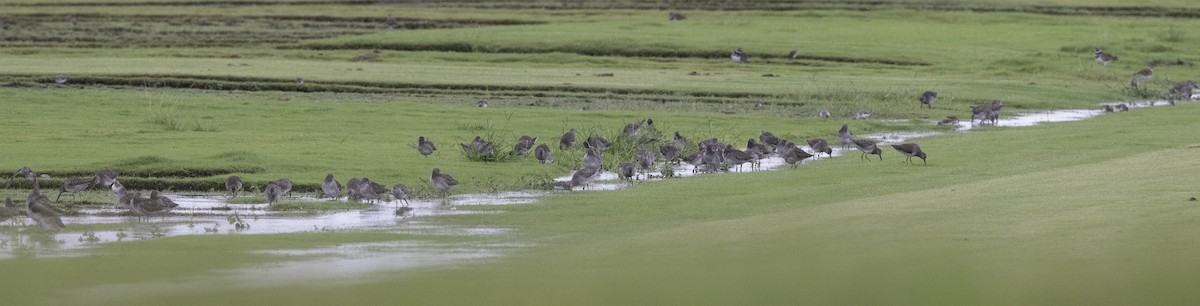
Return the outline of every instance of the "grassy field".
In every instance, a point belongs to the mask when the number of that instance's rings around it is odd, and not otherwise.
[[[1196,78],[1199,4],[1192,1],[1158,0],[1147,3],[1069,0],[916,1],[584,2],[433,1],[416,4],[381,4],[358,1],[42,1],[0,0],[0,101],[6,116],[0,123],[0,169],[30,168],[50,175],[46,189],[56,188],[62,178],[115,168],[128,188],[196,192],[220,191],[227,175],[241,175],[254,191],[270,179],[291,178],[301,193],[315,191],[326,173],[410,185],[419,197],[432,195],[427,176],[435,166],[464,182],[457,194],[550,188],[550,180],[580,166],[581,150],[557,150],[558,135],[570,128],[615,140],[626,123],[652,118],[664,136],[678,130],[693,141],[713,137],[738,145],[767,129],[788,140],[829,137],[845,122],[859,135],[883,131],[936,129],[932,122],[948,115],[969,118],[968,106],[1001,98],[1008,106],[1003,115],[1030,110],[1097,108],[1098,103],[1163,98],[1173,83]],[[262,235],[194,235],[109,243],[40,259],[21,250],[42,237],[30,225],[0,225],[0,249],[16,258],[0,260],[0,295],[15,304],[524,304],[1111,304],[1196,305],[1198,204],[1194,178],[1200,105],[1189,103],[1027,128],[988,128],[916,140],[929,154],[929,165],[903,166],[900,153],[885,149],[883,162],[862,163],[852,155],[781,171],[709,175],[644,183],[625,190],[552,194],[531,205],[461,206],[453,209],[480,213],[397,219],[397,228]],[[359,258],[321,250],[377,245],[425,245],[450,251],[499,248],[502,256],[364,274],[353,281],[273,281],[230,278],[242,271],[271,271],[305,261]],[[521,134],[554,146],[555,163],[543,165],[528,157],[483,163],[466,157],[457,146],[479,134],[506,152]],[[467,236],[402,232],[431,225],[460,229],[499,229],[504,234]],[[1156,76],[1142,91],[1127,87],[1131,74],[1152,63]],[[111,193],[95,190],[82,195],[78,208],[111,205]],[[440,151],[426,159],[414,150],[419,135],[433,139]],[[1103,48],[1121,58],[1106,68],[1092,61],[1092,48]],[[68,224],[69,234],[116,228],[125,224]],[[933,109],[918,109],[917,97],[927,89],[941,93]],[[611,166],[630,159],[634,144],[624,144],[605,161]],[[29,183],[20,180],[0,194],[23,200]],[[730,63],[733,48],[746,48],[751,64]],[[665,9],[681,9],[689,19],[669,23]],[[872,121],[846,118],[861,109],[875,112]],[[398,30],[387,30],[386,15],[396,15]],[[815,118],[821,109],[833,111],[834,119]],[[798,60],[782,57],[797,48]],[[492,107],[474,107],[484,97]]]

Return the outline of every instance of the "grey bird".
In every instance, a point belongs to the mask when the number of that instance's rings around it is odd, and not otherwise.
[[[179,205],[169,198],[159,192],[160,191],[155,190],[150,193],[150,198],[155,204],[163,209],[168,210],[173,209],[179,206]]]
[[[703,159],[700,152],[695,152],[682,157],[681,160],[684,162],[693,166],[692,173],[698,173],[699,167],[703,165]]]
[[[514,146],[513,155],[523,156],[527,155],[530,149],[532,149],[537,139],[536,137],[531,137],[526,135],[522,135]]]
[[[271,182],[271,183],[279,186],[281,190],[281,196],[285,196],[289,195],[293,187],[293,181],[285,178],[281,178],[276,180]]]
[[[420,154],[426,157],[431,154],[434,153],[437,149],[433,142],[429,141],[423,136],[419,136],[417,148]]]
[[[686,16],[680,13],[674,12],[669,12],[668,17],[670,22],[671,21],[679,21],[683,20],[687,18]]]
[[[1095,48],[1094,51],[1094,57],[1095,61],[1102,65],[1106,67],[1108,66],[1110,62],[1117,61],[1119,60],[1119,58],[1106,52],[1099,48]]]
[[[77,178],[67,178],[64,182],[60,188],[60,192],[56,198],[54,202],[58,203],[63,193],[68,192],[72,193],[72,197],[75,197],[75,194],[81,191],[85,190],[90,187],[92,182],[88,180]]]
[[[638,167],[639,169],[647,179],[650,171],[654,164],[657,158],[657,156],[655,152],[647,150],[639,150],[635,155],[638,162]]]
[[[341,184],[335,180],[334,176],[330,173],[328,173],[322,184],[322,190],[325,196],[336,200],[336,199],[340,197],[341,188]]]
[[[274,182],[270,182],[272,183],[268,183],[264,189],[264,197],[268,200],[268,205],[272,205],[285,193],[282,187]]]
[[[927,164],[926,159],[927,155],[920,147],[920,146],[914,143],[903,143],[905,144],[891,145],[895,150],[907,156],[906,161],[907,163],[912,164],[911,158],[915,156],[923,160],[923,164]]]
[[[623,134],[627,139],[632,140],[637,139],[638,134],[641,130],[642,126],[645,122],[645,120],[627,124],[623,129]]]
[[[875,142],[873,141],[862,139],[857,139],[853,141],[853,142],[857,148],[863,152],[859,159],[871,160],[865,155],[869,154],[873,154],[878,155],[882,162],[882,157],[881,150]]]
[[[21,209],[17,207],[11,198],[6,198],[4,206],[0,208],[0,222],[6,221],[21,214]]]
[[[406,207],[409,203],[408,198],[411,193],[411,189],[407,186],[401,183],[397,183],[392,187],[391,192],[391,196],[398,201],[402,201]]]
[[[126,192],[125,188],[118,180],[114,180],[113,184],[110,187],[112,191],[117,197],[118,208],[125,209],[132,209],[132,207],[129,207],[129,198],[130,194]]]
[[[14,172],[13,176],[9,179],[5,185],[5,188],[8,188],[14,179],[19,176],[28,179],[32,180],[35,175],[31,169],[27,166],[24,166]]]
[[[594,148],[601,152],[605,151],[611,147],[611,142],[604,138],[599,136],[589,136],[584,144],[585,148]]]
[[[660,146],[660,153],[662,154],[663,158],[666,163],[672,163],[676,162],[679,158],[680,151],[678,147],[670,144]]]
[[[451,176],[447,174],[442,173],[439,168],[434,168],[430,178],[430,182],[433,188],[442,192],[443,192],[444,196],[448,196],[450,191],[461,184]]]
[[[823,138],[815,138],[807,141],[808,144],[815,154],[819,155],[820,153],[824,153],[831,157],[832,157],[832,150],[827,141]]]
[[[360,187],[362,180],[356,177],[348,180],[346,184],[346,189],[348,196],[348,200],[357,200],[361,198]]]
[[[1133,75],[1129,84],[1134,87],[1140,87],[1143,83],[1148,81],[1152,79],[1153,75],[1153,71],[1152,66],[1147,66],[1140,70]]]
[[[553,162],[553,156],[551,151],[546,144],[540,144],[534,151],[535,158],[540,162],[544,164]]]
[[[749,55],[745,53],[745,51],[741,48],[736,48],[731,55],[731,59],[736,63],[748,63]]]
[[[756,100],[754,105],[754,109],[760,109],[764,106],[764,102],[761,100]]]
[[[481,99],[476,102],[478,108],[486,108],[489,106],[489,102],[488,99],[484,98],[485,99]]]
[[[597,149],[593,148],[587,148],[585,156],[582,158],[583,166],[584,168],[588,168],[599,169],[603,167],[603,158]]]
[[[384,189],[382,185],[373,182],[368,178],[362,178],[359,182],[357,186],[357,192],[359,199],[367,201],[369,203],[373,203],[380,198],[380,189]]]
[[[243,186],[242,179],[238,176],[229,176],[225,184],[227,192],[233,196],[231,197],[236,197],[238,193],[242,190]]]
[[[830,118],[831,116],[830,112],[828,110],[822,109],[821,111],[820,109],[818,116],[821,118]]]
[[[107,187],[111,186],[117,177],[117,173],[112,170],[102,169],[104,170],[97,170],[94,181],[94,185]]]
[[[844,149],[847,145],[853,145],[854,143],[853,138],[852,140],[853,135],[852,131],[848,127],[845,123],[839,130],[838,135],[838,141],[842,145]]]
[[[586,190],[586,184],[598,173],[598,169],[585,167],[573,173],[569,186],[573,188],[574,187],[584,186]]]
[[[872,113],[871,112],[866,110],[862,110],[854,114],[853,119],[865,120],[870,118],[870,117]]]
[[[686,148],[688,143],[686,138],[677,131],[676,131],[671,142],[671,145],[675,146],[677,148]]]
[[[930,108],[932,108],[933,103],[937,100],[938,96],[937,92],[931,91],[925,91],[918,100],[922,103],[918,106],[927,106]]]
[[[635,174],[635,169],[632,163],[626,162],[619,165],[619,169],[618,174],[619,178],[623,180],[628,180],[632,179]]]
[[[1117,104],[1114,109],[1118,112],[1125,112],[1129,110],[1128,106],[1126,104],[1122,103],[1121,104]]]
[[[26,207],[26,213],[28,217],[41,226],[44,230],[52,232],[57,232],[65,228],[65,224],[63,223],[59,214],[56,209],[52,206],[48,198],[41,194],[36,175],[32,177],[32,184],[33,188],[27,198]]]
[[[1180,99],[1184,101],[1189,101],[1192,99],[1193,93],[1196,87],[1196,82],[1192,80],[1187,80],[1189,81],[1180,82],[1173,85],[1172,89],[1169,90],[1169,94],[1171,105],[1174,105],[1174,101],[1177,99]]]
[[[797,58],[798,54],[798,49],[792,49],[787,55],[787,59],[791,60],[795,60]]]
[[[956,116],[950,115],[952,116],[947,116],[947,118],[942,120],[937,123],[938,126],[944,126],[955,125],[959,123],[959,120],[957,116]]]
[[[730,168],[736,167],[740,170],[742,164],[746,163],[751,161],[751,156],[743,151],[733,148],[732,145],[726,145],[723,152],[724,162],[728,164]]]
[[[1106,105],[1102,105],[1102,108],[1103,112],[1107,113],[1111,113],[1114,112],[1114,108],[1110,105],[1104,104]]]
[[[576,141],[576,130],[572,127],[568,132],[564,133],[560,139],[559,147],[562,150],[570,149],[575,145]]]
[[[805,159],[815,156],[810,154],[799,148],[796,148],[788,151],[789,154],[783,156],[785,162],[789,164],[794,168]]]
[[[756,142],[753,138],[749,138],[747,142],[747,146],[744,152],[751,156],[751,160],[750,161],[752,168],[756,168],[760,165],[760,161],[768,156],[770,151],[769,151],[766,145]]]
[[[774,148],[778,147],[781,140],[770,132],[766,131],[761,131],[759,138],[759,141],[764,144],[768,145]]]

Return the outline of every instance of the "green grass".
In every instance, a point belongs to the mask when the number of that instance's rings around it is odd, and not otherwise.
[[[1024,128],[997,129],[918,140],[930,154],[929,166],[904,166],[890,150],[883,162],[863,163],[847,156],[793,170],[738,175],[715,175],[642,184],[626,191],[561,194],[532,205],[472,208],[502,210],[506,213],[440,217],[441,221],[466,226],[519,228],[520,232],[502,240],[538,241],[538,245],[497,262],[452,269],[424,269],[396,275],[386,274],[367,284],[247,289],[223,286],[164,296],[115,297],[111,302],[159,303],[184,300],[200,304],[273,297],[272,303],[322,304],[331,302],[378,303],[398,298],[415,303],[474,304],[615,304],[619,303],[692,304],[776,304],[799,299],[818,304],[1186,304],[1193,299],[1198,268],[1192,260],[1200,251],[1189,242],[1200,236],[1194,226],[1200,207],[1188,199],[1199,192],[1185,182],[1200,162],[1189,157],[1197,144],[1179,139],[1197,139],[1194,119],[1200,108],[1193,104],[1107,115],[1089,121]],[[358,241],[348,236],[270,235],[290,241],[262,245],[257,236],[181,237],[106,246],[106,250],[132,247],[156,252],[212,243],[232,244],[229,249],[196,249],[188,254],[165,253],[183,260],[211,256],[237,258],[241,264],[223,263],[220,267],[246,266],[271,260],[241,253],[246,249],[293,248],[298,239]],[[110,266],[108,254],[76,258],[0,262],[6,271],[64,271],[60,275],[94,275]],[[152,273],[161,263],[151,261],[114,279],[85,278],[58,285],[61,291],[122,282],[176,279],[215,268],[207,264]]]

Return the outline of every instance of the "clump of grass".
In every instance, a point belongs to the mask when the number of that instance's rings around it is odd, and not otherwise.
[[[1185,39],[1185,34],[1183,31],[1177,30],[1174,26],[1170,26],[1165,32],[1158,33],[1157,36],[1161,41],[1168,42],[1181,42]]]
[[[147,118],[147,122],[156,124],[168,131],[183,131],[214,132],[218,130],[215,127],[205,124],[183,112],[176,104],[161,102],[150,102],[146,104],[150,115]]]

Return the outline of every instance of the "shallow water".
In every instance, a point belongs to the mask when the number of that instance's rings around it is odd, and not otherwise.
[[[626,188],[639,181],[664,179],[661,171],[640,174],[637,181],[620,181],[612,171],[600,171],[587,186],[571,191],[530,191],[455,195],[445,199],[413,199],[406,206],[412,209],[398,216],[396,208],[404,204],[394,201],[381,201],[375,204],[364,204],[362,209],[309,212],[279,212],[267,210],[267,204],[227,204],[224,196],[185,194],[166,194],[181,206],[168,216],[144,218],[114,215],[122,211],[115,209],[95,209],[83,211],[83,215],[62,218],[69,228],[74,224],[113,224],[120,229],[81,233],[76,231],[50,235],[37,228],[0,225],[0,258],[65,256],[84,255],[89,246],[105,243],[186,235],[249,234],[269,234],[314,231],[346,231],[367,230],[430,235],[483,236],[508,233],[508,228],[468,228],[430,222],[428,216],[459,214],[495,213],[456,209],[468,205],[507,205],[536,203],[541,196],[557,192],[602,191]],[[239,270],[223,272],[220,277],[261,283],[266,279],[279,282],[301,282],[318,279],[352,281],[368,273],[454,263],[501,256],[509,249],[520,246],[466,245],[443,245],[410,241],[380,244],[350,245],[327,249],[277,250],[269,253],[281,255],[318,255],[320,259],[291,262],[269,267],[255,267],[251,272]],[[1090,110],[1063,110],[1027,113],[1001,118],[996,125],[1001,127],[1030,126],[1046,122],[1078,121],[1104,114],[1100,109]],[[952,131],[888,132],[858,136],[887,144],[904,142],[916,138],[967,131],[980,126],[977,122],[963,121]],[[790,167],[782,158],[773,156],[761,161],[760,167],[743,166],[730,169],[727,173],[777,170]],[[689,164],[670,165],[675,177],[688,177],[700,174]],[[1167,105],[1165,101],[1130,104],[1132,108]],[[302,195],[290,200],[311,201],[330,201]],[[188,286],[159,284],[167,290],[183,290]],[[803,160],[801,165],[820,161],[828,156]],[[834,145],[833,157],[841,155],[846,151]],[[569,174],[555,179],[560,182],[571,180]],[[120,284],[113,287],[146,285],[142,284]],[[95,295],[112,288],[97,288]]]

